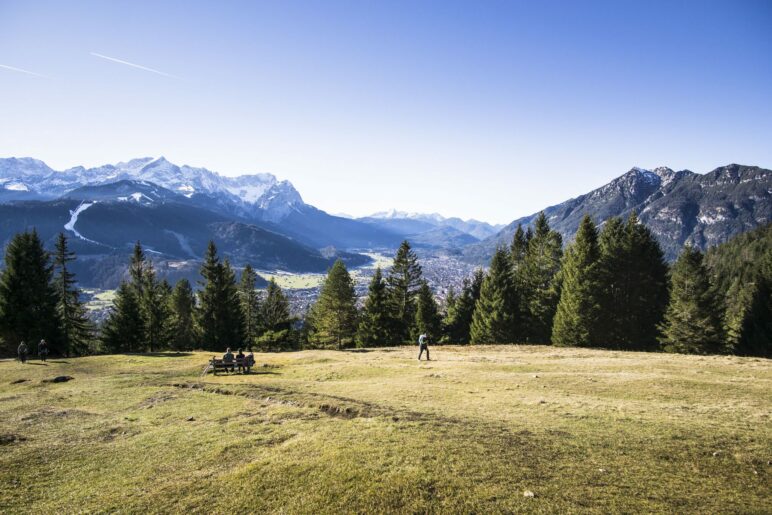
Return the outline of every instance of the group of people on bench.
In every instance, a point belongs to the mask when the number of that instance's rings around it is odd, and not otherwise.
[[[227,348],[225,353],[222,358],[224,370],[234,372],[237,368],[238,372],[248,373],[255,362],[254,354],[250,351],[246,356],[242,351],[242,349],[238,349],[237,354],[233,354],[230,348]]]

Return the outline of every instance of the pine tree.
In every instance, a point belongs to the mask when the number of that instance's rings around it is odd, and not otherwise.
[[[58,316],[56,311],[57,293],[52,284],[53,271],[49,255],[44,249],[37,231],[15,234],[6,248],[5,259],[5,267],[0,274],[0,338],[4,343],[4,354],[15,354],[16,348],[21,341],[25,342],[30,350],[34,350],[41,339],[45,339],[51,352],[63,352]]]
[[[75,274],[68,269],[68,264],[75,260],[75,253],[69,250],[66,236],[61,232],[57,238],[54,257],[54,269],[55,275],[53,284],[57,293],[57,310],[61,331],[61,351],[64,356],[75,355],[83,355],[88,352],[94,336],[95,329],[88,317],[86,308],[80,299],[80,292],[76,285]]]
[[[259,296],[256,289],[256,285],[257,275],[251,265],[247,264],[242,272],[239,290],[240,301],[244,323],[244,338],[250,348],[253,345],[260,333],[260,305]]]
[[[667,302],[667,267],[660,246],[649,229],[639,222],[636,214],[632,213],[625,224],[618,217],[607,220],[599,238],[601,252],[600,265],[602,292],[600,299],[602,310],[601,328],[602,332],[600,339],[604,345],[613,348],[646,350],[656,348],[657,327],[661,322]]]
[[[112,308],[102,328],[101,335],[102,346],[104,350],[111,353],[131,352],[141,352],[145,348],[144,325],[140,304],[135,288],[125,281],[120,284],[116,292]]]
[[[262,303],[262,314],[263,322],[267,330],[275,332],[288,329],[291,321],[289,309],[289,303],[287,298],[281,289],[272,277],[266,289],[265,297]]]
[[[380,268],[378,266],[368,288],[368,294],[361,313],[357,334],[357,344],[361,347],[369,347],[383,345],[389,341],[390,322],[386,285]]]
[[[241,344],[243,340],[243,323],[234,273],[228,261],[221,262],[218,256],[216,246],[210,240],[200,274],[203,279],[201,283],[202,289],[199,294],[198,324],[200,329],[204,347],[210,350],[221,350],[228,347],[235,347]]]
[[[513,249],[517,249],[519,258],[515,259],[514,279],[516,287],[520,293],[520,301],[516,309],[516,317],[520,320],[516,329],[519,340],[545,344],[550,341],[552,326],[560,294],[560,284],[558,274],[561,265],[562,251],[562,237],[558,232],[551,230],[545,214],[541,211],[534,223],[534,231],[519,237],[516,233],[516,240],[513,244]]]
[[[514,268],[518,270],[525,258],[529,242],[526,240],[526,236],[521,224],[518,224],[513,239],[511,250],[511,255],[513,262]]]
[[[434,341],[438,340],[441,334],[441,318],[439,313],[439,309],[428,283],[423,280],[417,296],[413,337],[414,341],[418,339],[419,335],[426,334],[430,341]]]
[[[482,283],[479,298],[476,303],[470,330],[470,343],[513,343],[515,338],[516,321],[515,316],[515,308],[517,300],[515,288],[511,272],[510,257],[506,249],[498,248],[492,259],[490,269]]]
[[[393,324],[390,335],[391,343],[404,343],[411,337],[415,320],[415,300],[421,286],[422,272],[421,267],[415,254],[407,241],[403,241],[395,256],[393,263],[386,280],[391,316]]]
[[[146,262],[142,269],[140,277],[141,284],[131,283],[138,295],[144,328],[144,342],[143,347],[151,353],[168,347],[171,337],[170,330],[171,314],[169,302],[171,294],[171,289],[167,281],[157,281],[152,263]]]
[[[567,249],[563,261],[561,275],[563,280],[560,298],[554,320],[552,335],[552,340],[555,345],[570,346],[592,346],[598,344],[600,308],[598,297],[600,293],[601,284],[599,268],[599,259],[600,253],[596,226],[588,215],[581,222],[574,243]]]
[[[335,344],[339,350],[345,345],[353,342],[357,327],[356,295],[354,288],[354,283],[342,261],[338,258],[330,269],[320,291],[319,298],[312,308],[310,316],[313,328],[311,336],[311,341],[322,344]]]
[[[480,290],[485,276],[479,268],[475,273],[471,282],[468,278],[464,279],[461,293],[456,297],[454,302],[448,305],[447,313],[443,322],[445,336],[445,340],[449,343],[462,344],[466,344],[470,343],[470,330],[476,303],[480,295]]]
[[[196,304],[195,296],[190,283],[187,279],[180,279],[176,284],[172,292],[170,300],[171,316],[170,324],[172,336],[170,344],[173,349],[178,350],[191,350],[197,347],[199,341],[194,316]]]
[[[662,333],[660,340],[666,351],[701,354],[716,353],[723,351],[721,330],[719,320],[719,310],[709,282],[707,270],[703,263],[703,255],[699,250],[687,245],[672,268],[670,282],[670,299],[661,329]]]

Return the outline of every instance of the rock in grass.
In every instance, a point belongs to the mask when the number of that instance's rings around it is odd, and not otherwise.
[[[535,496],[534,492],[533,492],[529,490],[525,490],[523,494],[524,497],[527,498],[534,498]]]
[[[191,416],[187,418],[186,421],[195,421],[195,418],[192,416]]]

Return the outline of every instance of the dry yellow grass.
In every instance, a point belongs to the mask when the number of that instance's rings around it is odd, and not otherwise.
[[[527,346],[447,347],[432,347],[433,362],[416,362],[414,347],[355,352],[316,351],[258,355],[256,374],[198,378],[210,353],[105,356],[51,361],[47,365],[0,362],[0,512],[284,512],[317,513],[362,512],[629,512],[772,513],[771,463],[772,362],[753,358],[680,356]],[[55,385],[40,380],[66,374],[75,380]]]

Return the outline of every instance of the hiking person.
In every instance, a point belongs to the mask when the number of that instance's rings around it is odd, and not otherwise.
[[[42,338],[38,345],[38,356],[44,363],[46,360],[49,352],[46,340]]]
[[[19,359],[21,363],[26,363],[27,360],[28,350],[27,346],[23,340],[18,347],[17,351],[18,355],[18,359]]]
[[[242,349],[238,349],[236,357],[236,363],[238,368],[238,372],[241,373],[246,369],[245,366],[245,356],[242,351]]]
[[[234,356],[229,346],[223,356],[224,369],[227,371],[229,368],[232,373],[234,370],[234,366],[233,364],[234,360]]]
[[[431,360],[428,347],[428,338],[426,334],[422,333],[419,337],[418,341],[419,347],[419,354],[418,359],[420,362],[422,354],[426,350],[427,361]]]

